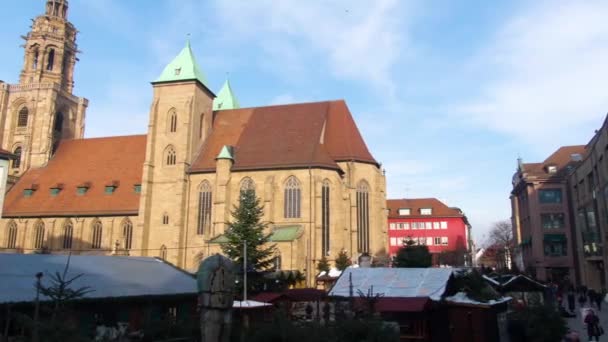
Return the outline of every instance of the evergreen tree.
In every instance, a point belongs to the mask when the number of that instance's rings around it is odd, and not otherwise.
[[[349,267],[352,263],[351,259],[348,256],[346,251],[344,250],[343,250],[339,252],[338,256],[335,261],[336,268],[341,271],[342,271]]]
[[[317,270],[320,272],[324,272],[328,273],[330,269],[330,265],[326,257],[324,255],[319,261],[317,265]]]
[[[243,259],[243,252],[244,242],[247,242],[247,266],[248,272],[255,271],[253,272],[267,271],[273,264],[273,257],[276,249],[276,245],[267,245],[270,241],[270,234],[263,233],[268,224],[262,222],[263,208],[260,204],[259,198],[256,197],[254,191],[242,191],[239,206],[235,206],[231,214],[233,221],[226,224],[228,225],[225,235],[228,241],[221,246],[223,253],[236,263],[241,265],[242,271]]]
[[[432,263],[432,256],[428,250],[428,246],[424,245],[415,245],[414,241],[410,239],[406,239],[403,247],[400,248],[397,253],[393,260],[393,267],[404,268],[431,267]]]

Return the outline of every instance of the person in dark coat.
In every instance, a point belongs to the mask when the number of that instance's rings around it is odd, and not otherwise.
[[[601,292],[596,292],[594,300],[596,304],[599,311],[601,312],[601,307],[604,297],[603,291]]]
[[[575,294],[573,290],[571,288],[569,292],[568,290],[567,298],[568,304],[568,309],[572,312],[574,312],[575,308]]]
[[[583,308],[587,300],[587,297],[585,293],[583,292],[582,291],[579,295],[578,299],[580,307]]]
[[[593,289],[589,289],[587,293],[587,295],[589,302],[590,306],[593,306],[596,302],[596,291]]]
[[[599,341],[599,337],[603,334],[602,328],[599,323],[599,318],[592,309],[588,313],[585,317],[584,321],[587,326],[587,330],[589,339],[589,341]]]

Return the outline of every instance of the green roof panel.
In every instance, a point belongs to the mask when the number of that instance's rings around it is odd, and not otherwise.
[[[199,67],[197,63],[191,48],[190,41],[188,40],[185,47],[181,51],[165,68],[157,80],[152,83],[157,83],[179,81],[197,80],[208,88],[205,76]]]
[[[292,226],[288,226],[278,227],[274,229],[269,239],[273,242],[286,242],[293,241],[300,237],[302,232],[302,227],[299,225]]]
[[[241,107],[231,87],[228,79],[227,79],[219,92],[214,100],[213,105],[213,111],[220,110],[224,110],[237,109]]]

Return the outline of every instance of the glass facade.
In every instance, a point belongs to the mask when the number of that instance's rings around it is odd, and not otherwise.
[[[562,193],[561,189],[541,189],[543,190],[539,190],[539,199],[540,203],[547,204],[557,204],[562,203]]]

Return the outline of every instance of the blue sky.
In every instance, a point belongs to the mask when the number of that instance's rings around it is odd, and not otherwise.
[[[227,74],[243,107],[345,98],[372,153],[386,167],[389,198],[436,197],[450,205],[463,208],[472,223],[474,236],[480,243],[493,222],[510,217],[509,190],[518,154],[527,162],[540,161],[561,145],[585,144],[600,125],[608,108],[606,84],[608,77],[608,1],[443,1],[389,0],[363,1],[345,0],[329,1],[129,0],[71,0],[70,19],[79,30],[78,43],[82,54],[76,68],[75,94],[90,99],[86,125],[86,137],[145,133],[152,93],[150,83],[183,46],[189,33],[194,52],[212,87],[217,92]],[[44,0],[7,1],[0,13],[2,52],[0,56],[0,80],[16,83],[22,63],[21,35],[28,33],[30,19],[43,12]]]

